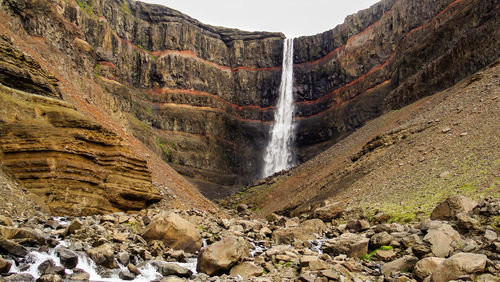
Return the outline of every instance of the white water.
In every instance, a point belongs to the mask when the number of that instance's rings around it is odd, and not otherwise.
[[[69,247],[68,243],[64,241],[59,241],[59,245],[55,248],[50,249],[48,252],[31,251],[28,256],[31,263],[27,269],[23,271],[19,268],[14,261],[9,260],[12,264],[10,271],[12,273],[26,273],[31,275],[36,278],[40,277],[40,274],[38,270],[39,265],[48,259],[52,259],[56,265],[60,266],[61,264],[60,260],[56,253],[58,248],[63,247]],[[112,270],[111,277],[102,277],[98,272],[98,268],[94,261],[87,256],[84,252],[77,252],[78,256],[78,263],[76,267],[85,271],[90,275],[90,281],[122,281],[119,277],[119,271],[128,269],[119,263],[119,269]],[[139,282],[156,280],[161,278],[162,276],[154,265],[154,263],[161,264],[167,262],[159,261],[154,262],[152,261],[148,261],[137,268],[141,271],[141,275],[137,276],[133,281]],[[177,264],[190,270],[196,275],[197,273],[196,268],[197,262],[197,258],[187,258],[185,263],[177,262],[170,262]],[[73,270],[66,269],[66,274],[72,274]]]
[[[293,38],[289,38],[284,41],[283,56],[282,72],[280,88],[280,94],[275,115],[275,121],[272,127],[271,134],[271,138],[266,149],[264,157],[264,168],[262,174],[263,178],[269,176],[277,172],[288,169],[293,166],[294,159],[291,152],[294,134],[293,115],[294,110],[293,103]]]

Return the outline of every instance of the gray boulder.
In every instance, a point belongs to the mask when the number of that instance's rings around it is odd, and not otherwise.
[[[229,236],[208,246],[202,250],[199,256],[197,266],[197,271],[212,275],[225,272],[235,265],[241,262],[244,258],[250,257],[249,244],[241,237]]]
[[[459,253],[454,255],[447,259],[438,266],[432,275],[431,278],[432,281],[437,282],[455,280],[467,275],[473,274],[480,273],[484,272],[487,260],[486,256],[481,254],[465,253]]]
[[[468,214],[472,212],[475,206],[477,206],[477,202],[473,201],[466,197],[460,195],[456,195],[448,198],[443,202],[439,203],[436,207],[431,213],[430,218],[433,220],[439,219],[444,220],[455,220],[457,214],[462,213]]]
[[[462,244],[462,240],[459,233],[455,230],[448,224],[438,222],[434,222],[437,224],[430,224],[430,228],[424,238],[424,241],[430,244],[430,247],[433,254],[438,257],[446,257],[450,255],[458,246]]]

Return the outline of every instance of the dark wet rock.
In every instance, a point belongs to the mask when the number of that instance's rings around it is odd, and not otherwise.
[[[0,257],[0,274],[8,273],[12,265],[12,263],[8,261],[7,261]]]
[[[136,276],[134,274],[127,270],[121,270],[119,273],[119,278],[123,280],[134,280]]]
[[[118,268],[118,265],[115,259],[114,254],[113,246],[110,244],[104,244],[97,247],[90,249],[86,251],[87,255],[97,264],[103,266],[107,268]]]
[[[75,268],[78,263],[78,255],[74,252],[68,249],[64,248],[57,249],[57,253],[61,261],[61,264],[65,267],[69,269],[71,269]]]
[[[9,253],[18,257],[23,257],[27,255],[29,251],[24,247],[17,243],[13,241],[0,238],[0,251],[2,250],[7,253]]]
[[[136,275],[141,275],[141,271],[134,265],[130,263],[127,265],[127,269],[131,272]]]
[[[52,259],[48,259],[40,264],[38,267],[38,271],[43,275],[48,274],[53,274],[64,275],[65,271],[64,267],[58,266],[56,266],[54,261]]]

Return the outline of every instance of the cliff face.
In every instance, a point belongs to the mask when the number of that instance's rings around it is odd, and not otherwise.
[[[344,24],[330,31],[311,37],[303,37],[296,40],[295,57],[295,67],[298,131],[298,151],[301,161],[306,160],[362,125],[368,120],[392,109],[397,109],[421,98],[453,85],[465,77],[490,63],[500,55],[499,43],[500,33],[498,27],[500,19],[498,15],[500,8],[496,1],[457,0],[437,1],[383,1],[366,10],[347,18]]]
[[[135,156],[121,138],[79,113],[69,104],[61,100],[56,78],[46,72],[31,58],[17,51],[6,37],[0,37],[0,53],[3,59],[0,65],[0,102],[2,106],[0,112],[0,161],[29,191],[42,199],[50,209],[51,213],[60,215],[69,214],[83,215],[141,209],[152,203],[160,201],[161,197],[156,188],[152,185],[151,174],[146,165],[146,161]]]
[[[193,179],[208,196],[216,196],[224,191],[218,187],[250,182],[259,174],[280,81],[283,34],[247,32],[205,25],[169,8],[132,1],[118,0],[55,1],[25,0],[21,1],[5,0],[0,2],[5,14],[14,19],[11,25],[43,40],[63,56],[71,71],[85,78],[92,86],[83,83],[78,86],[85,95],[85,100],[110,113],[120,126],[133,133],[137,138],[181,173]],[[307,160],[373,118],[388,110],[397,108],[450,85],[494,60],[499,55],[498,4],[493,0],[432,0],[419,1],[385,0],[346,19],[344,24],[324,33],[295,40],[294,58],[297,134],[297,152],[300,161]]]
[[[275,104],[279,85],[283,34],[255,33],[204,25],[176,11],[164,7],[129,1],[56,1],[56,5],[38,1],[5,1],[3,5],[10,13],[19,18],[24,28],[29,34],[42,37],[71,58],[82,74],[94,77],[104,90],[112,96],[113,103],[105,102],[103,108],[113,104],[111,111],[115,113],[123,113],[119,118],[124,126],[131,129],[137,137],[184,175],[200,181],[201,186],[211,187],[210,183],[229,185],[245,182],[257,175],[261,162],[261,153],[266,141],[269,123],[273,116],[273,110],[270,106]]]

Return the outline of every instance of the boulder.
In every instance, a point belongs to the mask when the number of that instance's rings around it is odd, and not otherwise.
[[[414,272],[413,273],[416,278],[420,281],[423,280],[432,274],[441,263],[445,260],[444,258],[434,257],[429,257],[419,260],[414,268]]]
[[[94,248],[90,249],[86,251],[87,255],[97,264],[103,266],[107,268],[118,268],[118,265],[115,259],[114,254],[113,246],[111,244],[107,243]]]
[[[89,273],[88,273],[82,269],[76,268],[74,270],[73,268],[73,273],[67,277],[69,281],[88,281],[90,277]]]
[[[368,221],[363,219],[364,220],[351,220],[347,222],[347,229],[352,232],[354,233],[369,229],[370,227],[370,225]]]
[[[484,238],[488,240],[489,241],[493,241],[497,240],[498,236],[496,232],[492,230],[488,229],[485,230]]]
[[[13,240],[17,242],[17,243],[26,244],[44,245],[46,243],[46,239],[44,237],[39,231],[29,228],[20,228],[5,226],[0,226],[0,237],[9,240]]]
[[[128,264],[130,260],[130,254],[126,251],[122,251],[117,254],[117,258],[119,262],[123,265],[128,265]]]
[[[313,255],[304,255],[306,256],[301,256],[299,260],[301,266],[303,266],[308,267],[311,262],[320,260],[321,259],[317,256]]]
[[[436,207],[432,212],[430,218],[433,220],[439,219],[444,220],[455,220],[457,214],[461,213],[465,213],[467,214],[471,213],[475,206],[477,206],[477,202],[473,201],[466,197],[460,195],[456,195],[448,198],[443,202],[439,203]]]
[[[17,243],[13,241],[0,238],[0,251],[4,251],[18,257],[22,257],[26,256],[29,252],[26,248]]]
[[[237,206],[237,212],[241,214],[246,213],[248,210],[248,206],[245,204],[241,204]]]
[[[63,280],[61,276],[57,274],[47,274],[43,275],[36,280],[36,282],[62,282]]]
[[[417,258],[413,256],[406,255],[402,257],[391,262],[385,263],[381,268],[381,273],[386,276],[390,276],[392,272],[401,271],[412,271],[418,260]]]
[[[208,246],[202,250],[199,256],[197,266],[197,271],[212,275],[224,272],[228,270],[233,266],[250,256],[249,245],[242,237],[229,236]]]
[[[447,259],[438,266],[431,276],[431,280],[435,282],[447,281],[454,280],[458,279],[463,276],[478,273],[482,273],[485,268],[487,260],[486,256],[481,254],[465,253],[459,253],[454,255]]]
[[[142,233],[142,237],[147,241],[160,240],[164,242],[166,246],[176,249],[184,250],[184,251],[192,253],[198,251],[202,245],[202,239],[199,231],[194,225],[180,216],[172,212],[165,214],[161,214],[154,217]]]
[[[57,253],[63,266],[69,269],[71,269],[75,268],[78,263],[78,255],[74,252],[68,249],[64,248],[57,249]]]
[[[167,263],[160,266],[160,273],[164,276],[172,276],[170,275],[181,277],[189,278],[193,273],[192,271],[186,268],[174,263]]]
[[[9,272],[12,265],[13,264],[9,262],[0,257],[0,274],[8,273]]]
[[[448,224],[437,222],[440,224],[431,224],[431,226],[424,238],[424,241],[430,244],[430,247],[433,254],[438,257],[447,257],[453,252],[455,248],[462,244],[462,240],[459,233],[455,230]]]
[[[64,232],[64,234],[65,236],[73,234],[78,230],[82,228],[83,224],[84,223],[80,220],[76,218],[77,219],[72,220],[71,222]]]
[[[415,246],[413,245],[421,244],[423,243],[422,239],[417,235],[415,234],[411,234],[407,236],[404,236],[401,240],[401,244],[402,244],[404,248],[409,248]]]
[[[134,265],[130,263],[127,265],[127,269],[132,273],[136,275],[141,275],[141,271]]]
[[[372,236],[369,241],[370,245],[371,248],[376,249],[382,247],[380,246],[385,246],[389,245],[393,238],[390,234],[385,231],[383,231]]]
[[[327,227],[323,221],[319,219],[312,219],[303,222],[295,227],[288,228],[275,230],[272,235],[273,241],[277,244],[292,244],[296,240],[305,241],[314,240],[317,238],[316,234],[319,235],[323,234]]]
[[[368,248],[369,239],[361,235],[350,233],[343,233],[340,237],[332,239],[324,243],[324,248],[325,252],[335,255],[345,254],[349,257],[355,257],[360,258],[367,254]]]
[[[51,274],[55,274],[64,275],[65,271],[64,267],[60,266],[56,266],[55,262],[51,259],[47,259],[39,265],[37,269],[40,273],[42,275]]]
[[[326,222],[330,222],[344,211],[345,205],[341,202],[335,202],[318,208],[313,212],[313,216],[322,220]]]
[[[388,262],[393,260],[397,257],[397,253],[393,250],[385,250],[379,249],[381,250],[377,250],[374,255],[375,260],[379,261]]]
[[[264,273],[264,269],[261,267],[256,265],[252,262],[243,262],[231,268],[230,273],[231,276],[235,276],[239,275],[244,278],[256,277],[260,276]]]
[[[321,260],[314,260],[316,261],[311,261],[309,264],[309,269],[312,271],[326,270],[331,268],[331,265]]]
[[[125,280],[129,281],[134,280],[136,276],[131,272],[128,270],[121,270],[119,273],[119,277],[121,280]]]
[[[474,229],[478,229],[479,224],[478,220],[475,219],[471,217],[465,213],[458,213],[456,216],[457,222],[457,226],[459,230],[466,232],[470,231]]]

